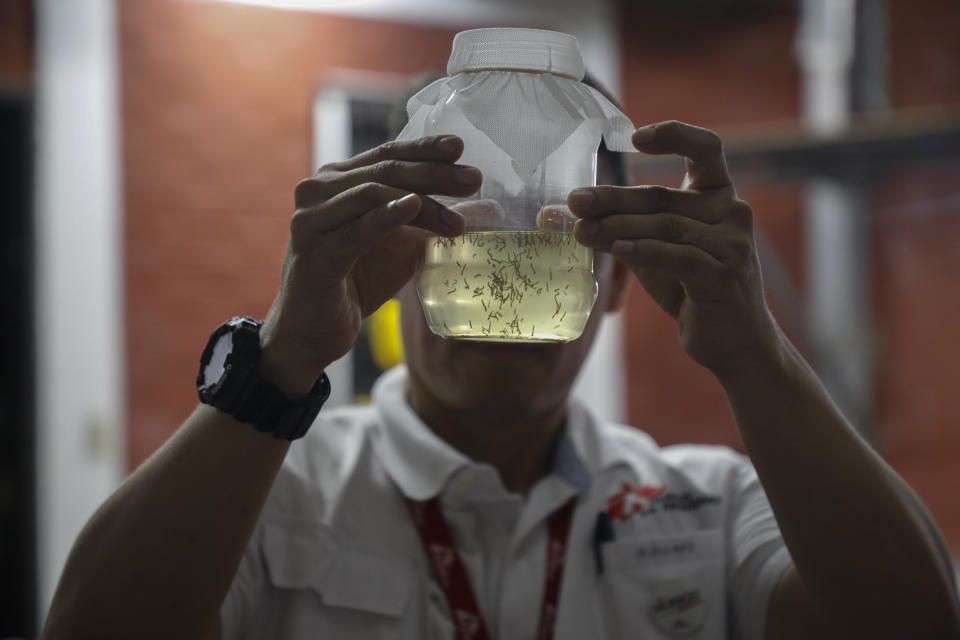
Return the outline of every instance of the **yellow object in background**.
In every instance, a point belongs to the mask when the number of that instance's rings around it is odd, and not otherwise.
[[[390,299],[385,303],[367,319],[368,339],[371,353],[374,361],[378,368],[383,371],[403,362],[404,356],[400,328],[400,306],[398,300]]]

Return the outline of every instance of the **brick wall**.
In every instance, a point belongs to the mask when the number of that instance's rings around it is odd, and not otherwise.
[[[126,293],[131,467],[137,464],[169,436],[193,407],[193,382],[198,354],[211,328],[232,313],[264,314],[276,290],[294,183],[310,172],[310,107],[315,88],[332,69],[349,68],[411,73],[445,62],[453,31],[228,5],[146,0],[120,3],[126,227]],[[960,322],[960,298],[955,294],[960,255],[956,168],[898,177],[877,190],[874,297],[878,332],[877,431],[880,450],[916,488],[935,514],[954,549],[960,548],[959,481],[953,469],[960,458],[955,383],[960,344],[950,333]],[[651,12],[626,12],[623,22],[625,100],[628,114],[639,124],[675,117],[730,133],[759,122],[794,121],[798,118],[799,78],[792,51],[795,23],[791,12],[772,12],[701,22]],[[673,324],[636,288],[627,307],[630,420],[665,443],[689,441],[739,444],[722,393],[710,375],[681,353]],[[960,103],[960,42],[949,29],[960,21],[960,5],[927,0],[912,3],[892,1],[892,97],[897,108]],[[775,247],[799,290],[803,291],[801,203],[796,186],[739,183],[741,196],[755,207],[760,228]]]
[[[20,88],[30,85],[33,77],[33,28],[32,3],[28,0],[4,0],[0,5],[0,88],[9,87]]]
[[[411,74],[447,60],[452,31],[224,4],[143,0],[119,3],[126,238],[126,307],[130,467],[136,466],[177,428],[195,404],[194,379],[200,352],[212,328],[234,313],[263,317],[276,292],[296,181],[311,174],[311,111],[314,92],[333,69],[366,69]]]
[[[757,124],[798,119],[799,77],[791,51],[795,22],[793,13],[778,11],[733,17],[690,18],[669,10],[663,11],[626,11],[621,36],[624,43],[623,80],[625,108],[636,125],[675,119],[714,129],[723,135]],[[700,442],[724,444],[742,450],[724,395],[712,375],[685,355],[677,338],[675,323],[649,299],[638,285],[628,301],[625,329],[628,370],[628,409],[631,422],[649,432],[661,444]],[[754,207],[758,224],[784,261],[797,287],[802,284],[802,255],[799,193],[795,186],[738,182],[739,195]],[[633,176],[640,183],[659,183],[677,187],[682,176]]]
[[[876,443],[881,453],[917,491],[934,514],[953,550],[960,551],[960,473],[960,429],[956,428],[960,397],[955,390],[960,376],[960,341],[954,339],[960,316],[960,166],[946,166],[889,176],[873,191],[873,309],[876,332]],[[792,49],[796,20],[788,13],[755,14],[706,23],[645,12],[626,15],[623,22],[625,99],[629,115],[639,124],[673,117],[730,132],[758,123],[797,120],[799,78]],[[629,302],[627,322],[629,417],[663,443],[694,441],[740,445],[720,389],[710,376],[681,353],[672,322],[637,290]],[[893,107],[899,111],[938,107],[957,114],[960,109],[960,42],[953,27],[960,22],[960,4],[931,0],[890,2],[890,90]],[[740,196],[754,206],[760,227],[778,251],[799,290],[803,291],[803,251],[799,193],[789,185],[740,184]]]
[[[960,555],[960,434],[957,424],[960,413],[960,341],[956,338],[960,315],[960,163],[895,176],[877,189],[874,195],[876,233],[874,299],[878,324],[877,349],[878,435],[881,452],[923,498],[940,525],[954,554]],[[960,2],[894,0],[891,4],[891,96],[895,109],[937,109],[960,115],[960,40],[956,36],[956,25],[960,23]]]

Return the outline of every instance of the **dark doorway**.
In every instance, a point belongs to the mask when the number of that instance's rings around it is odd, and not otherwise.
[[[34,370],[33,219],[32,213],[33,123],[32,102],[27,91],[0,90],[0,211],[2,215],[2,241],[0,245],[0,337],[3,346],[0,354],[0,578],[0,637],[36,637],[36,554]]]

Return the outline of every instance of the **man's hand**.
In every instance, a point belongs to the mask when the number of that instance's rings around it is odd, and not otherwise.
[[[453,164],[462,153],[464,143],[453,135],[387,143],[343,162],[323,166],[314,177],[300,181],[295,190],[295,208],[283,270],[282,285],[262,329],[263,374],[291,395],[305,393],[328,364],[347,352],[357,338],[361,319],[375,310],[407,282],[423,261],[425,229],[444,236],[456,236],[464,230],[464,218],[424,195],[468,196],[479,188],[482,177],[477,169]]]
[[[752,209],[737,198],[726,167],[720,139],[711,131],[674,121],[639,128],[632,138],[638,150],[653,154],[679,154],[686,158],[686,175],[680,189],[657,186],[618,187],[602,186],[572,191],[567,204],[580,219],[575,226],[576,239],[587,246],[609,250],[632,269],[653,300],[676,320],[682,345],[691,358],[718,374],[750,360],[758,349],[772,345],[776,330],[765,301],[759,261],[755,247]]]

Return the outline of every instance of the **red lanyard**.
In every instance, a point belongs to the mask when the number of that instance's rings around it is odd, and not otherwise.
[[[409,500],[408,504],[425,550],[444,593],[460,640],[491,640],[487,630],[461,558],[454,545],[450,531],[436,498],[422,502]],[[571,499],[549,517],[549,539],[547,547],[544,596],[539,617],[537,640],[552,640],[564,567],[566,546],[574,509],[574,500]]]

